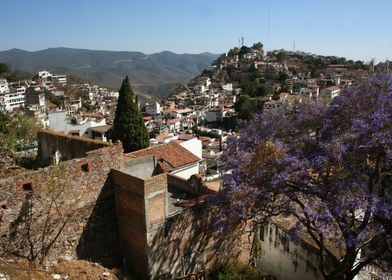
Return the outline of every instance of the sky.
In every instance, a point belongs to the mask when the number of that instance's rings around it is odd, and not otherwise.
[[[191,0],[0,0],[1,13],[0,20],[1,31],[0,50],[16,48],[32,51],[55,47],[67,47],[99,50],[140,51],[148,54],[163,51],[171,51],[177,53],[195,53],[208,52],[221,54],[239,45],[239,38],[244,37],[244,45],[250,46],[254,43],[261,42],[266,50],[279,49],[293,50],[295,41],[295,49],[307,52],[324,55],[334,55],[367,62],[374,58],[379,62],[392,58],[392,22],[390,18],[392,7],[392,0],[331,0],[327,1],[311,0]]]

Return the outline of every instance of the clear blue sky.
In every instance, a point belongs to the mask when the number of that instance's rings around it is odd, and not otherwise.
[[[292,49],[295,39],[296,49],[318,54],[343,56],[368,61],[373,57],[378,61],[392,58],[392,0],[278,0],[136,0],[0,0],[1,13],[0,20],[1,31],[0,50],[17,48],[34,51],[52,47],[65,47],[110,50],[140,51],[146,53],[152,53],[167,50],[179,53],[198,53],[203,52],[222,53],[237,45],[239,37],[244,37],[245,46],[261,41],[267,49]]]

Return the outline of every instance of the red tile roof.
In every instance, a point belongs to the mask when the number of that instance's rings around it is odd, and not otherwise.
[[[203,142],[208,142],[212,139],[210,137],[204,136],[199,136],[199,140],[201,140]]]
[[[326,89],[326,90],[335,91],[340,90],[340,88],[336,86],[331,86],[327,88]]]
[[[173,112],[177,110],[173,108],[174,109],[167,109],[162,111],[162,112],[165,116],[165,114],[171,114],[169,113]]]
[[[105,117],[101,114],[97,113],[91,113],[87,112],[87,113],[82,114],[82,117],[86,117],[97,118],[101,118]]]
[[[173,169],[199,161],[200,159],[192,153],[174,141],[171,142],[147,148],[130,153],[124,155],[124,161],[131,160],[140,157],[150,155],[155,155],[157,161],[161,161],[165,162],[170,165]]]
[[[144,116],[143,119],[145,121],[149,121],[153,119],[152,116]]]
[[[168,121],[170,124],[174,124],[183,121],[179,118],[174,118],[176,119],[171,119]]]

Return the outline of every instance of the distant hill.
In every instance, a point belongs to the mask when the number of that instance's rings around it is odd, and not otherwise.
[[[139,52],[117,51],[102,51],[82,49],[62,48],[51,48],[43,50],[32,52],[16,49],[0,52],[0,62],[7,63],[14,69],[28,71],[33,73],[39,70],[49,70],[57,74],[63,74],[79,76],[97,83],[101,85],[116,89],[120,87],[122,79],[127,75],[129,76],[135,91],[144,94],[159,97],[165,97],[176,84],[185,82],[199,74],[205,69],[210,67],[212,61],[216,59],[218,55],[209,53],[193,54],[177,54],[166,51],[149,55]]]

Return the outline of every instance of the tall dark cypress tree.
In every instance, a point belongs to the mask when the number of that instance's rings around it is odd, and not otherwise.
[[[134,95],[127,75],[122,84],[119,92],[119,96],[115,116],[112,134],[112,138],[114,141],[119,140],[123,143],[124,152],[127,153],[148,147],[149,143],[148,133],[137,105],[134,101]]]

